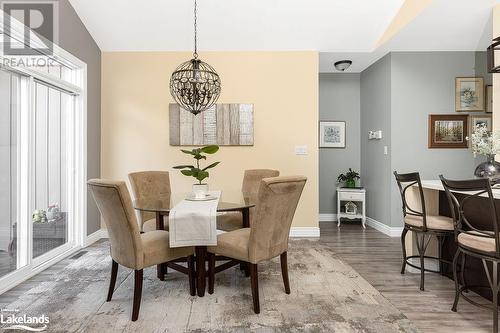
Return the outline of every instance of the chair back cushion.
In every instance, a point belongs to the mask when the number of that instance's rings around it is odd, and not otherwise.
[[[280,177],[266,178],[262,180],[258,194],[257,204],[254,218],[251,228],[249,244],[249,256],[250,262],[255,263],[272,258],[286,251],[288,247],[288,240],[291,225],[295,211],[307,178],[302,176],[290,176],[286,177]]]
[[[249,200],[252,203],[256,203],[258,194],[262,179],[274,177],[278,177],[280,173],[278,170],[266,169],[252,169],[248,170],[245,170],[244,175],[242,187],[242,192],[245,198]],[[250,215],[249,219],[251,224],[252,219],[254,215],[254,208],[250,208]]]
[[[143,254],[142,243],[134,211],[129,193],[127,188],[125,182],[99,179],[90,179],[88,183],[89,188],[92,193],[98,208],[106,225],[111,245],[111,255],[114,260],[123,266],[135,269],[140,269],[143,265]]]
[[[169,172],[165,171],[145,171],[139,172],[130,173],[128,176],[131,186],[133,196],[137,199],[146,199],[151,198],[170,201],[171,189],[170,185]],[[139,217],[141,226],[147,221],[155,218],[155,214],[151,212],[140,211]]]

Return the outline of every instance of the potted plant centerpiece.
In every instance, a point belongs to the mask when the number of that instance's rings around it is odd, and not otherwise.
[[[350,188],[354,188],[356,185],[356,179],[360,179],[360,176],[358,172],[354,171],[353,171],[350,167],[348,172],[344,174],[343,173],[338,176],[337,180],[340,184],[340,182],[344,182],[346,187]]]
[[[209,173],[207,170],[216,166],[221,162],[215,162],[201,169],[200,160],[206,160],[207,158],[205,154],[214,154],[219,150],[219,146],[215,145],[211,145],[203,147],[193,149],[191,150],[186,150],[180,149],[184,153],[190,155],[194,158],[196,162],[196,166],[192,165],[181,165],[172,167],[175,169],[181,169],[181,173],[186,176],[193,177],[199,182],[192,185],[192,190],[194,195],[196,199],[201,199],[207,196],[209,189],[208,184],[204,183],[203,184],[203,180],[209,177]]]
[[[471,137],[466,139],[471,142],[471,146],[474,156],[481,155],[486,156],[487,160],[476,167],[474,175],[482,178],[486,177],[491,179],[500,177],[500,163],[495,161],[495,155],[500,152],[500,131],[490,132],[485,124],[477,124],[475,127]]]

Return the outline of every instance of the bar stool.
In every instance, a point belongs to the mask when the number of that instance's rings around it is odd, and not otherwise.
[[[451,264],[451,262],[441,258],[441,249],[444,238],[452,234],[454,229],[453,224],[453,219],[443,216],[433,216],[426,213],[425,201],[419,172],[400,174],[394,171],[394,175],[399,188],[402,200],[402,207],[404,223],[404,228],[401,237],[403,256],[403,261],[401,274],[405,273],[406,265],[419,269],[421,273],[420,290],[424,290],[425,271],[436,273],[441,273],[441,270],[438,271],[425,268],[425,259],[433,259],[438,261],[441,268],[441,263]],[[415,210],[409,207],[406,198],[406,190],[417,184],[421,203],[421,212]],[[416,243],[418,255],[407,256],[406,252],[405,241],[406,235],[410,231],[414,232],[416,236]],[[438,257],[426,256],[425,254],[430,240],[434,236],[438,239],[439,247]],[[408,260],[414,258],[420,258],[420,266],[415,265]]]
[[[455,227],[454,230],[455,237],[458,247],[453,260],[453,271],[456,291],[452,311],[456,312],[459,299],[461,295],[466,301],[472,304],[490,309],[493,313],[493,332],[498,333],[498,293],[500,288],[498,274],[498,264],[500,260],[499,221],[498,214],[490,182],[488,178],[467,180],[449,180],[440,175],[452,212]],[[467,255],[481,259],[492,293],[492,306],[481,305],[469,298],[462,293],[472,286],[467,286],[462,275],[462,287],[457,277],[457,267],[458,259],[461,254],[463,259]],[[490,230],[481,230],[475,227],[473,221],[468,219],[466,215],[466,207],[469,203],[473,206],[473,198],[484,197],[488,202],[488,209],[484,212],[484,216],[490,216],[491,226]],[[491,263],[492,269],[491,274],[487,263]],[[467,195],[457,197],[456,192]]]

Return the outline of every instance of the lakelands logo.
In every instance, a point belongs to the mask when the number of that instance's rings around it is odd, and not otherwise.
[[[2,329],[7,330],[22,330],[34,332],[41,332],[46,330],[50,321],[48,316],[44,314],[36,316],[31,316],[26,314],[20,315],[18,310],[12,310],[4,309],[0,311],[0,324]]]

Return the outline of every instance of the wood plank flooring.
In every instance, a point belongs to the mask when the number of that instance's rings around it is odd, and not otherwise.
[[[338,229],[335,223],[321,223],[321,242],[328,244],[343,260],[349,264],[397,308],[401,311],[423,332],[492,332],[492,315],[490,311],[474,306],[463,300],[459,301],[458,312],[454,313],[450,310],[454,299],[454,284],[452,280],[436,274],[426,272],[425,291],[419,291],[420,274],[410,273],[400,274],[402,256],[400,238],[391,238],[372,228],[362,229],[361,225],[344,223]],[[479,301],[483,298],[476,297]]]

